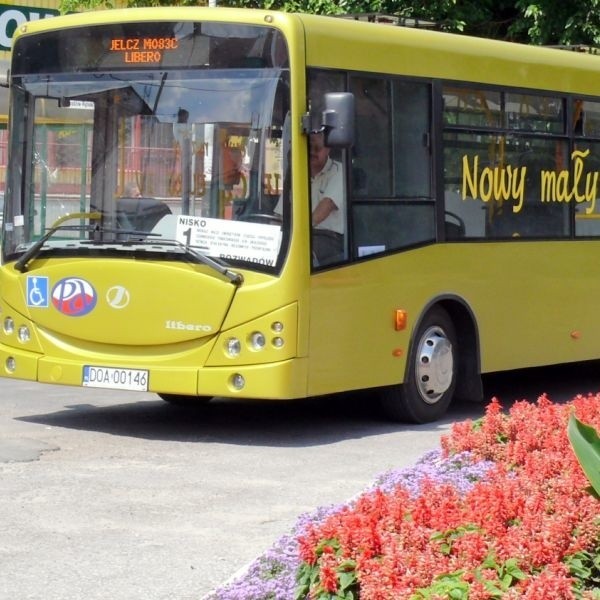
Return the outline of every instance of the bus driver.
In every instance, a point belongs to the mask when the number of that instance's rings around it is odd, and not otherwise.
[[[321,265],[329,262],[333,262],[343,258],[344,254],[345,216],[344,187],[344,180],[342,164],[330,158],[330,149],[324,145],[324,133],[314,133],[310,135],[309,148],[310,171],[311,181],[311,202],[313,237],[313,247],[317,263]]]
[[[311,133],[309,143],[309,163],[311,182],[311,199],[313,258],[316,266],[339,261],[344,258],[345,211],[344,177],[342,164],[330,158],[330,148],[326,147],[323,132]],[[281,198],[274,209],[274,213],[281,216]]]

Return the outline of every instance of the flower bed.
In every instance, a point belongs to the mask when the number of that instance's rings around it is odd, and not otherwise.
[[[482,420],[457,423],[442,440],[441,450],[425,455],[414,467],[381,475],[374,486],[346,505],[326,508],[301,518],[290,535],[281,539],[241,577],[209,596],[215,600],[295,600],[308,599],[382,600],[463,598],[470,600],[522,598],[536,600],[577,598],[600,599],[600,503],[587,491],[588,482],[567,439],[567,423],[573,410],[578,419],[600,430],[600,395],[574,398],[569,404],[554,404],[543,395],[536,403],[518,402],[505,414],[496,400],[491,402]]]

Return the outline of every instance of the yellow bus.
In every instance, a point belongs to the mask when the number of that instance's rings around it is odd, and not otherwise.
[[[600,57],[345,19],[257,10],[168,7],[89,12],[25,24],[16,31],[10,70],[9,160],[3,218],[0,276],[0,374],[5,377],[58,384],[151,392],[174,404],[220,397],[288,399],[370,389],[392,419],[426,423],[442,416],[453,398],[482,399],[481,373],[600,358],[600,260],[600,203],[597,198],[600,167]]]

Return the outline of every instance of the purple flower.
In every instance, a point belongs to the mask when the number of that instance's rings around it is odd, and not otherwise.
[[[463,452],[447,458],[443,457],[441,450],[433,450],[422,456],[413,467],[391,470],[379,476],[371,488],[371,490],[379,489],[384,492],[391,492],[396,487],[401,485],[414,497],[418,495],[421,484],[425,479],[441,484],[449,484],[453,486],[462,494],[468,492],[476,482],[484,478],[490,469],[494,466],[494,462],[477,460],[468,452]]]
[[[295,578],[299,564],[298,549],[295,536],[290,535],[282,537],[268,550],[249,565],[243,574],[209,594],[204,600],[293,600],[296,583]]]
[[[353,500],[344,505],[332,505],[319,508],[312,512],[301,515],[289,534],[283,536],[269,549],[248,566],[240,576],[236,576],[229,582],[210,593],[204,600],[295,600],[296,574],[301,562],[299,556],[297,540],[310,524],[318,524],[345,506],[352,505]],[[444,459],[441,450],[434,450],[423,455],[413,467],[391,470],[377,477],[374,484],[366,491],[380,490],[391,493],[397,486],[403,486],[413,497],[418,494],[422,482],[426,480],[452,485],[463,495],[478,481],[484,478],[495,463],[488,461],[476,461],[468,451]]]
[[[319,508],[309,513],[302,514],[298,519],[289,535],[284,535],[275,542],[272,547],[250,564],[239,577],[234,576],[232,580],[215,590],[202,600],[293,600],[295,596],[296,580],[296,575],[300,562],[297,540],[298,536],[302,534],[310,524],[317,524],[321,522],[329,515],[339,510],[342,505],[332,505]]]

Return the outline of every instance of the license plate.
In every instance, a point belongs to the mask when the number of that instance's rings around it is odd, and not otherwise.
[[[147,370],[127,369],[85,365],[83,369],[83,374],[82,385],[89,387],[105,388],[138,391],[148,391],[148,384],[149,374]]]

